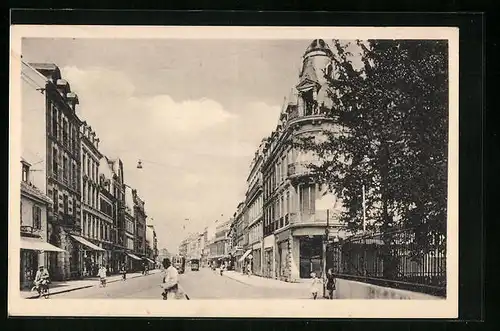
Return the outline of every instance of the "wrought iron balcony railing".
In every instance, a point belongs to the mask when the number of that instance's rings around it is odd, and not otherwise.
[[[290,176],[296,176],[312,174],[314,172],[313,171],[309,166],[313,161],[309,162],[296,162],[289,164],[288,163],[287,175]]]
[[[40,235],[41,231],[41,229],[40,228],[36,228],[30,225],[21,225],[20,227],[20,231],[22,234],[35,235]]]

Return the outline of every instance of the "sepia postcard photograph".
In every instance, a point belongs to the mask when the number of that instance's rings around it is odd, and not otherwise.
[[[458,28],[438,27],[362,27],[72,26],[12,25],[11,30],[10,71],[10,110],[8,311],[10,316],[283,317],[338,318],[456,318],[458,311]]]

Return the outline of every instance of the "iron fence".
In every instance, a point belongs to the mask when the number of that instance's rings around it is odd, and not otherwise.
[[[446,296],[446,253],[444,235],[427,236],[431,240],[419,241],[413,229],[405,229],[396,231],[351,237],[345,240],[328,246],[327,257],[327,267],[332,268],[338,277],[353,280],[384,286],[421,292],[439,296]]]

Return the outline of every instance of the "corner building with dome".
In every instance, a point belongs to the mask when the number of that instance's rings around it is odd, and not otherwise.
[[[291,90],[283,105],[276,128],[266,140],[262,150],[263,160],[261,168],[263,181],[263,217],[262,274],[266,277],[292,282],[311,277],[311,272],[322,275],[323,243],[327,221],[327,210],[329,210],[329,232],[332,237],[341,236],[340,225],[335,216],[340,212],[341,202],[332,193],[328,192],[327,187],[315,182],[307,165],[318,161],[317,156],[310,152],[294,149],[288,143],[297,136],[313,136],[317,139],[321,139],[323,130],[337,130],[334,121],[324,111],[332,107],[326,75],[332,77],[335,73],[332,50],[324,40],[316,39],[307,48],[302,58],[303,64],[296,84]]]

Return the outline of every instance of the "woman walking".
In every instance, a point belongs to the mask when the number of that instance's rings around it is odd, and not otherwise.
[[[328,292],[328,299],[333,299],[334,293],[334,292],[336,289],[336,279],[332,269],[330,268],[328,271],[326,276],[327,278],[326,288]]]
[[[311,273],[312,280],[311,287],[311,292],[314,300],[318,299],[317,298],[318,292],[320,291],[322,282],[320,278],[317,277],[316,273],[312,272],[314,273]]]

